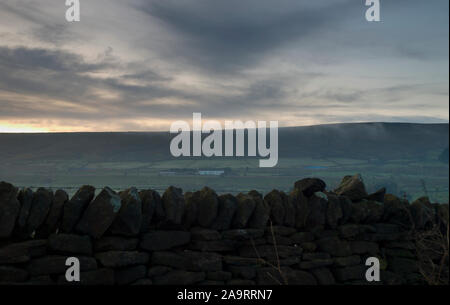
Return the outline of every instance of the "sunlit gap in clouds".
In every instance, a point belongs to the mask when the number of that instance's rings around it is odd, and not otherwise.
[[[43,133],[48,132],[50,131],[46,128],[40,127],[36,127],[29,125],[15,124],[11,124],[5,123],[0,121],[0,133]]]

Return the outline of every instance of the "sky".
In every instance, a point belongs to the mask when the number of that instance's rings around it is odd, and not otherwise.
[[[65,0],[0,0],[0,132],[141,131],[168,130],[175,120],[192,120],[192,112],[201,112],[204,120],[278,120],[280,127],[349,122],[390,122],[449,123],[449,0],[381,0],[381,22],[368,22],[365,18],[366,6],[363,0],[81,0],[81,21],[69,23],[65,18]]]

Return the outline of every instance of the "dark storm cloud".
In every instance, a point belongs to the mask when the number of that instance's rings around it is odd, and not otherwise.
[[[302,1],[290,0],[281,0],[275,2],[271,0],[253,0],[245,1],[235,0],[221,1],[199,0],[178,1],[168,0],[166,1],[149,1],[139,7],[152,17],[158,19],[178,36],[177,47],[168,49],[171,54],[183,53],[183,58],[187,61],[194,61],[196,65],[218,72],[239,70],[243,67],[253,65],[273,50],[294,42],[305,41],[321,31],[330,27],[335,27],[350,14],[356,14],[362,10],[353,0],[328,2],[319,1],[315,4],[308,4]]]
[[[0,90],[39,97],[44,101],[49,98],[74,103],[73,108],[68,108],[66,104],[59,106],[55,104],[40,105],[36,102],[32,104],[18,100],[4,98],[0,100],[1,112],[0,117],[36,117],[43,118],[47,117],[95,119],[108,118],[121,118],[129,116],[140,117],[157,116],[161,118],[168,117],[182,117],[189,113],[200,110],[208,114],[214,114],[222,109],[231,114],[240,109],[241,113],[251,113],[250,103],[259,103],[261,99],[282,99],[285,95],[282,82],[270,81],[255,82],[238,97],[232,98],[221,95],[203,94],[199,93],[195,94],[167,87],[164,83],[168,78],[150,70],[115,77],[99,78],[91,76],[85,73],[95,74],[105,70],[117,68],[118,64],[110,61],[98,61],[90,64],[81,56],[68,52],[43,49],[13,48],[0,47]],[[194,100],[195,104],[177,104],[151,103],[156,98],[176,98]],[[119,97],[113,100],[104,99],[94,94],[98,89],[117,93]],[[127,83],[128,80],[145,80],[146,84],[142,86]],[[98,111],[85,112],[83,107],[92,107]],[[235,108],[230,112],[233,103]]]
[[[114,78],[97,78],[85,74],[88,73],[97,73],[107,69],[116,68],[116,64],[105,61],[101,61],[93,63],[88,63],[79,55],[59,50],[16,48],[10,48],[0,47],[0,89],[20,94],[28,94],[45,98],[59,99],[73,102],[80,106],[94,106],[99,103],[104,112],[95,113],[96,116],[108,115],[119,116],[122,110],[139,100],[165,97],[182,96],[179,92],[159,86],[140,86],[125,84],[121,76]],[[27,108],[20,106],[21,102],[17,101],[0,100],[2,107],[1,116],[6,117],[15,115],[30,116],[44,116],[53,115],[76,118],[82,114],[75,110],[69,111],[64,111],[64,107],[59,108],[40,109],[39,105]],[[95,97],[93,93],[94,89],[112,90],[120,95],[123,99],[111,102],[103,101],[99,97]],[[146,71],[147,79],[164,79],[155,72]],[[124,78],[130,78],[135,77],[126,74]]]
[[[4,0],[0,4],[0,16],[9,17],[0,22],[0,119],[76,119],[89,121],[93,124],[117,120],[121,129],[137,129],[139,123],[119,121],[123,119],[140,119],[189,118],[193,112],[202,112],[205,116],[235,119],[268,115],[280,120],[289,117],[294,124],[302,124],[302,117],[312,118],[319,123],[330,122],[389,120],[431,122],[434,116],[446,117],[443,110],[448,110],[448,0],[437,0],[431,5],[428,1],[382,0],[382,23],[370,24],[364,20],[364,0],[319,0],[311,1],[289,0],[133,0],[126,2],[97,0],[81,3],[85,13],[77,26],[63,21],[64,3],[21,1]],[[16,30],[16,21],[32,25]]]
[[[32,30],[28,33],[23,33],[39,40],[40,41],[49,43],[60,46],[69,41],[81,40],[86,35],[72,31],[68,23],[62,18],[56,20],[49,18],[45,15],[45,10],[31,1],[24,2],[22,1],[16,1],[12,2],[0,2],[0,11],[19,18],[26,22],[31,23],[34,25]],[[64,12],[64,1],[60,2],[52,3],[52,5],[58,7]]]
[[[75,73],[82,72],[87,72],[99,70],[108,66],[104,63],[87,64],[81,56],[71,53],[57,50],[41,49],[33,49],[21,47],[15,48],[0,47],[0,64],[2,69],[34,70],[39,69],[43,69],[58,72],[62,72],[67,71]]]

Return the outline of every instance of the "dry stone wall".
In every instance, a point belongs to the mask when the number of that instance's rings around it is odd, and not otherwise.
[[[425,282],[419,271],[418,256],[413,232],[437,227],[445,233],[448,223],[448,204],[431,204],[425,197],[411,204],[382,190],[367,195],[361,176],[346,176],[335,191],[327,191],[323,180],[310,178],[297,181],[291,194],[275,190],[264,196],[255,191],[235,196],[228,194],[218,195],[208,187],[196,192],[183,193],[180,188],[170,187],[161,195],[154,191],[131,188],[118,193],[107,187],[97,191],[91,186],[82,186],[70,200],[63,190],[52,191],[44,188],[33,191],[27,188],[19,190],[7,182],[0,182],[0,284],[34,285],[69,284],[65,278],[67,257],[78,257],[81,269],[81,281],[75,284],[96,285],[277,285],[281,284],[300,285],[365,284],[366,258],[376,256],[381,262],[381,284],[420,284]]]

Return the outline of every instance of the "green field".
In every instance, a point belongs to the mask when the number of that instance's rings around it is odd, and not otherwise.
[[[180,187],[185,191],[199,190],[206,185],[221,193],[236,193],[256,190],[264,194],[276,188],[288,192],[297,180],[307,177],[320,177],[327,183],[329,190],[333,190],[345,175],[361,174],[370,193],[384,186],[388,192],[413,200],[426,194],[434,202],[449,202],[449,169],[448,164],[449,124],[358,123],[352,124],[337,124],[283,128],[279,128],[278,165],[272,168],[259,168],[258,158],[238,157],[224,158],[188,157],[181,159],[172,157],[169,149],[171,136],[168,132],[128,133],[59,133],[37,134],[0,134],[0,180],[8,181],[20,187],[48,187],[65,189],[71,194],[83,184],[90,184],[100,189],[106,185],[118,190],[134,186],[140,189],[151,188],[161,192],[171,185]],[[221,176],[199,176],[199,170],[222,170],[225,174]]]
[[[382,186],[387,187],[388,191],[413,200],[421,196],[428,195],[434,202],[449,202],[449,166],[438,161],[428,160],[421,162],[414,160],[393,160],[374,163],[364,160],[337,158],[314,159],[310,158],[282,158],[275,168],[258,168],[258,159],[227,159],[215,158],[213,159],[193,159],[167,160],[148,162],[89,162],[61,160],[48,161],[38,164],[34,163],[8,164],[8,173],[3,172],[2,179],[13,183],[18,186],[22,186],[61,188],[73,194],[76,188],[84,184],[90,184],[98,188],[106,186],[119,190],[132,186],[142,189],[151,188],[162,192],[170,185],[180,187],[185,191],[197,190],[207,185],[220,193],[233,193],[246,192],[253,189],[265,194],[273,189],[289,191],[296,180],[306,177],[320,177],[327,183],[329,189],[335,188],[344,175],[362,174],[368,190],[373,191]],[[222,176],[202,176],[197,173],[198,169],[226,169],[226,174]]]

